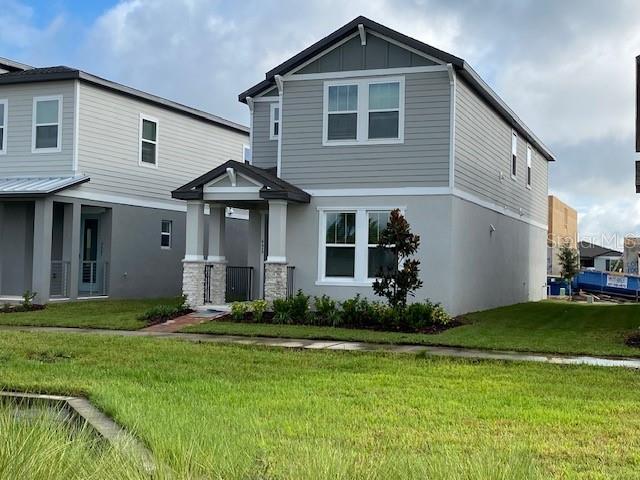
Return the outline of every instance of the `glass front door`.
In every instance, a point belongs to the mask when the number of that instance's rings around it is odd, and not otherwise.
[[[84,218],[82,222],[81,268],[80,276],[81,283],[80,290],[85,293],[92,294],[96,293],[99,289],[99,276],[98,271],[100,266],[99,261],[99,237],[99,222],[98,218]]]

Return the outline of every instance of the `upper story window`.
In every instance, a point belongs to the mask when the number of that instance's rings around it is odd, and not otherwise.
[[[402,143],[404,139],[404,77],[399,77],[378,79],[363,79],[325,82],[324,95],[323,145],[350,145],[379,143]]]
[[[62,96],[48,96],[44,97],[35,97],[33,101],[33,120],[32,143],[32,152],[36,153],[45,152],[59,152],[61,149],[61,140]]]
[[[511,160],[511,176],[515,179],[517,175],[517,149],[518,137],[515,131],[512,133],[512,137]]]
[[[252,151],[250,146],[248,145],[243,145],[243,163],[250,164],[252,164]]]
[[[526,179],[528,188],[531,188],[532,182],[532,149],[528,144],[527,147],[527,158],[526,156],[527,164],[527,170],[526,175],[527,175]]]
[[[8,102],[5,98],[5,100],[0,100],[0,154],[6,153],[7,147],[7,134],[6,134],[8,118]]]
[[[278,103],[270,103],[270,140],[278,140],[280,133],[280,108]]]
[[[144,166],[157,167],[158,163],[158,122],[156,119],[140,114],[140,125],[139,129],[140,133],[139,164]]]
[[[172,242],[172,220],[162,220],[161,225],[161,249],[170,249]]]

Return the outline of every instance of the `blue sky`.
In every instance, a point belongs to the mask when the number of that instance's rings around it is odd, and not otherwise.
[[[63,64],[78,67],[104,77],[191,105],[242,123],[248,123],[248,110],[236,100],[239,92],[264,78],[264,72],[358,15],[364,15],[467,60],[556,154],[559,161],[550,168],[550,191],[579,210],[581,236],[612,245],[628,234],[640,235],[640,204],[634,191],[634,56],[640,54],[639,3],[635,0],[483,0],[305,0],[241,0],[90,0],[0,0],[0,55],[38,66]]]

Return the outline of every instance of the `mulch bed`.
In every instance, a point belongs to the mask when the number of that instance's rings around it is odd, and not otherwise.
[[[627,346],[636,348],[640,348],[640,332],[637,332],[630,335],[626,338],[625,343]]]
[[[0,314],[18,313],[35,311],[44,310],[47,306],[45,305],[34,304],[29,307],[25,307],[22,305],[6,305],[0,308]]]
[[[147,320],[146,325],[147,327],[156,325],[164,323],[170,320],[172,320],[194,312],[194,310],[190,309],[185,309],[181,310],[177,310],[170,315],[159,315],[151,318]]]

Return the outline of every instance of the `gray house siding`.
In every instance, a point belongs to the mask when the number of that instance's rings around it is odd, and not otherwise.
[[[252,129],[253,127],[252,138],[252,164],[257,167],[262,168],[269,168],[276,167],[277,163],[277,152],[278,144],[277,140],[270,140],[270,107],[273,102],[255,102],[254,105]],[[274,99],[277,101],[278,97]]]
[[[366,45],[362,46],[360,36],[356,36],[305,66],[295,73],[302,74],[374,69],[422,66],[435,65],[436,63],[422,56],[398,46],[368,32]]]
[[[243,161],[243,145],[248,144],[248,135],[236,132],[185,116],[169,110],[86,84],[80,83],[79,148],[79,170],[91,177],[91,181],[79,188],[79,192],[95,192],[107,194],[133,196],[145,198],[171,200],[170,191],[230,159]],[[158,169],[139,165],[139,131],[140,113],[158,119]]]
[[[73,146],[74,124],[74,82],[70,81],[58,82],[35,83],[0,86],[0,100],[6,99],[8,103],[7,140],[7,153],[0,156],[0,177],[17,176],[68,176],[73,174]],[[32,153],[32,137],[33,101],[34,97],[58,95],[63,95],[62,116],[62,143],[60,152]]]
[[[532,189],[526,188],[526,141],[519,135],[517,155],[517,176],[515,180],[511,178],[511,143],[512,129],[499,115],[477,96],[463,80],[458,79],[456,91],[455,140],[455,187],[498,205],[508,207],[513,213],[522,209],[524,215],[544,224],[547,222],[548,161],[533,146],[532,171]]]
[[[32,202],[0,202],[0,292],[4,295],[19,296],[32,287],[33,241],[33,229],[34,207]]]
[[[396,144],[341,146],[323,146],[323,80],[286,81],[284,85],[282,127],[281,178],[303,188],[325,188],[436,187],[447,186],[449,181],[450,91],[447,71],[405,74],[405,120],[404,143]]]

